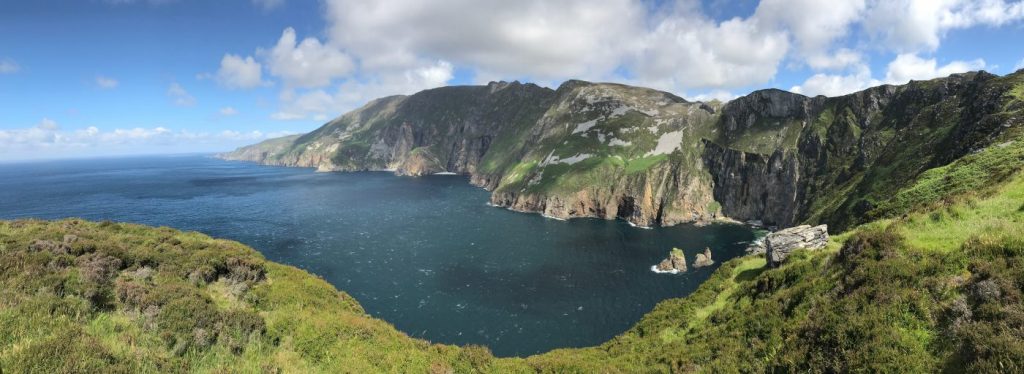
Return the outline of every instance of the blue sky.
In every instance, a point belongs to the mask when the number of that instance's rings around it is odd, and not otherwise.
[[[859,0],[663,1],[607,0],[524,1],[458,0],[439,1],[401,0],[361,1],[347,0],[136,0],[26,1],[0,0],[0,149],[0,160],[133,154],[224,151],[269,137],[312,130],[324,122],[377,96],[411,93],[436,86],[516,79],[554,87],[567,78],[622,82],[659,88],[694,100],[729,99],[756,89],[773,87],[809,94],[840,95],[879,84],[931,78],[979,68],[1003,75],[1024,65],[1024,5],[1020,1],[908,0],[891,1]]]

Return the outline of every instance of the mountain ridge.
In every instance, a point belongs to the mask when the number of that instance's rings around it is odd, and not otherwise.
[[[1015,133],[1019,118],[1004,116],[1000,109],[1012,98],[1008,93],[1021,72],[1001,77],[981,71],[899,85],[883,85],[838,97],[808,96],[777,89],[758,90],[728,102],[691,102],[670,93],[629,85],[568,80],[554,90],[517,82],[493,82],[484,86],[451,86],[375,100],[297,139],[290,147],[273,140],[219,155],[223,158],[277,165],[313,167],[323,171],[391,170],[401,175],[421,175],[445,171],[469,175],[471,182],[492,192],[490,204],[562,218],[589,217],[626,220],[641,226],[703,223],[721,219],[758,220],[774,226],[824,222],[844,228],[856,223],[845,219],[847,210],[865,214],[885,190],[872,184],[904,185],[920,172],[995,142],[1008,129]],[[892,142],[904,140],[912,133],[924,134],[912,141],[926,155],[937,155],[935,162],[907,163],[899,175],[888,175],[876,161],[900,157]],[[838,200],[830,186],[856,192],[852,198],[822,206],[824,200]],[[941,144],[944,152],[930,152]]]

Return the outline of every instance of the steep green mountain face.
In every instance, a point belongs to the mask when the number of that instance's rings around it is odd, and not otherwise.
[[[715,183],[715,200],[721,202],[725,216],[743,220],[754,219],[781,226],[788,226],[801,222],[825,223],[838,230],[888,214],[883,201],[910,183],[926,169],[937,167],[992,144],[1016,138],[1021,123],[1019,98],[1013,89],[1023,74],[1000,77],[982,72],[964,74],[900,86],[883,86],[836,98],[809,98],[777,90],[757,92],[730,102],[723,110],[718,136],[705,141],[707,147],[704,156]]]
[[[758,91],[725,104],[690,102],[661,91],[615,84],[568,81],[554,91],[528,84],[509,83],[443,88],[376,100],[302,137],[275,139],[222,155],[228,159],[332,170],[391,170],[408,176],[447,171],[470,175],[472,183],[492,191],[491,204],[521,211],[538,212],[558,218],[580,217],[619,218],[644,226],[710,221],[725,218],[785,227],[800,223],[826,223],[839,230],[888,214],[882,201],[910,183],[925,170],[946,164],[983,147],[1015,138],[1020,121],[1014,88],[1022,73],[1000,77],[980,71],[900,86],[881,86],[838,98],[809,97],[777,90]]]
[[[441,172],[474,173],[478,169],[485,154],[495,141],[512,139],[541,116],[553,97],[553,91],[530,84],[508,83],[493,83],[486,86],[445,87],[424,91],[411,96],[393,96],[375,100],[326,124],[313,132],[291,139],[289,146],[279,146],[290,140],[274,139],[223,155],[225,159],[253,161],[273,165],[313,167],[321,171],[391,170],[403,175],[420,175]]]
[[[499,168],[500,178],[474,176],[473,182],[494,191],[491,203],[523,211],[534,211],[557,217],[580,217],[621,218],[643,226],[710,220],[716,216],[709,181],[701,166],[699,140],[710,134],[714,121],[715,106],[699,103],[690,103],[673,95],[648,89],[611,84],[594,84],[571,80],[557,90],[557,99],[523,139],[516,142],[518,149],[495,151],[493,157],[514,157],[518,160],[511,167]]]

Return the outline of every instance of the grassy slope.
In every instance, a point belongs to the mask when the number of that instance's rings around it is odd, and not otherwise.
[[[298,269],[265,261],[257,252],[236,242],[213,239],[201,234],[127,224],[68,221],[14,221],[0,224],[0,372],[131,372],[178,371],[219,372],[226,371],[257,372],[281,369],[287,372],[413,372],[425,369],[468,371],[474,366],[487,365],[492,358],[485,348],[457,348],[409,338],[385,322],[367,316],[356,301],[324,281]],[[68,234],[79,238],[68,246],[61,245]],[[31,247],[34,240],[48,240],[41,249]]]

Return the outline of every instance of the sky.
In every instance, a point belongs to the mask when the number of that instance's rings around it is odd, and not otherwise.
[[[809,95],[838,96],[881,84],[899,84],[980,69],[1002,75],[1024,67],[1024,0],[705,0],[519,0],[217,0],[0,0],[0,161],[144,154],[226,151],[271,137],[306,132],[374,98],[448,85],[482,84],[498,80],[531,82],[554,88],[567,79],[617,82],[663,89],[691,100],[728,100],[758,89],[777,88]]]

